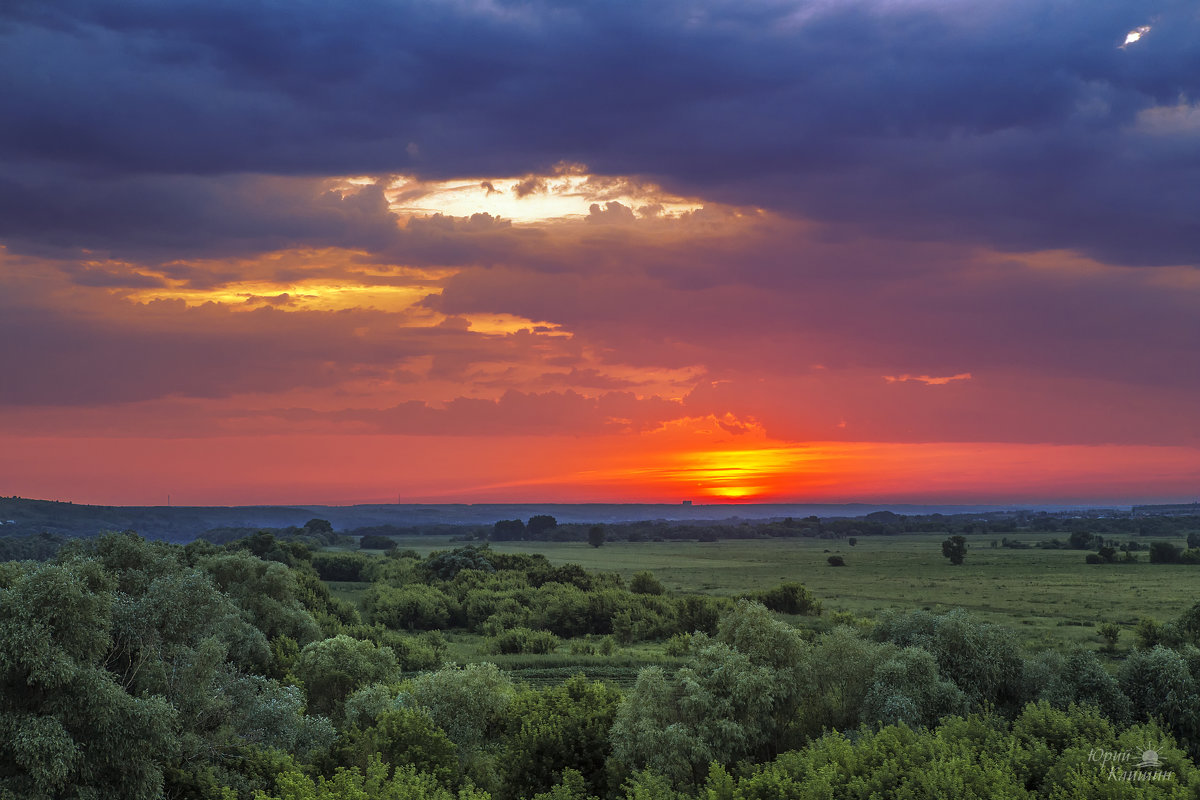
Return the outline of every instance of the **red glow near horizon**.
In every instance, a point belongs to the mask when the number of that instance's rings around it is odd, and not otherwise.
[[[1186,383],[1155,386],[1113,375],[1109,363],[1175,365],[1181,336],[1162,335],[1152,347],[1109,334],[1129,295],[1196,292],[1200,285],[1176,268],[1118,268],[1062,251],[1011,254],[975,247],[859,237],[843,241],[809,220],[665,195],[651,185],[575,171],[559,175],[406,185],[410,194],[377,211],[420,256],[412,261],[348,247],[306,247],[164,263],[93,259],[80,264],[0,253],[13,296],[24,297],[51,333],[27,337],[0,425],[0,484],[8,494],[109,504],[202,504],[413,502],[1029,502],[1187,499],[1200,487],[1200,444],[1193,433],[1195,402]],[[413,208],[457,210],[540,181],[535,201],[507,194],[503,208],[525,208],[516,224],[485,214],[420,216]],[[1097,316],[1075,320],[1068,340],[1057,317],[1081,288],[1090,288]],[[351,201],[374,186],[369,179],[334,178],[308,188]],[[894,265],[933,271],[946,300],[934,298]],[[1018,349],[994,333],[1003,326],[1028,339]],[[791,266],[741,274],[746,262]],[[1020,298],[1020,304],[997,309],[997,293]]]
[[[616,449],[612,441],[552,440],[532,445],[528,439],[506,438],[483,450],[475,439],[454,446],[426,437],[339,437],[321,436],[158,440],[136,439],[47,439],[16,442],[35,457],[22,459],[24,479],[9,482],[7,494],[106,505],[163,505],[170,493],[173,505],[251,505],[391,503],[502,503],[506,502],[703,503],[756,502],[785,503],[894,502],[1002,504],[1076,502],[1108,504],[1190,500],[1200,469],[1195,453],[1188,448],[1094,447],[975,444],[815,443],[801,447],[682,452],[644,450],[644,440]],[[14,472],[14,457],[0,453],[0,470]],[[525,450],[521,459],[512,459],[513,447]],[[504,481],[492,480],[499,471],[507,474]]]

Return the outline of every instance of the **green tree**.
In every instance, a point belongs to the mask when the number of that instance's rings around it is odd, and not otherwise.
[[[586,785],[583,775],[575,769],[565,768],[562,773],[561,780],[547,791],[533,795],[532,800],[600,800],[594,795],[588,794]]]
[[[303,645],[321,638],[320,627],[301,601],[302,591],[297,573],[281,563],[260,560],[245,551],[201,560],[200,565],[212,578],[217,587],[247,612],[252,623],[270,640],[283,634]]]
[[[952,565],[961,565],[964,561],[967,548],[966,537],[959,535],[955,535],[946,539],[942,544],[942,549],[943,555],[949,559]]]
[[[176,709],[160,696],[131,697],[103,665],[111,644],[114,581],[95,561],[79,560],[63,564],[25,565],[4,574],[0,586],[0,795],[25,798],[107,797],[151,800],[162,795],[164,769],[178,753]]]
[[[1200,706],[1197,683],[1189,663],[1189,655],[1193,661],[1199,654],[1193,649],[1187,654],[1168,649],[1160,645],[1148,650],[1134,650],[1120,667],[1118,679],[1121,689],[1131,702],[1135,718],[1146,720],[1160,719],[1166,722],[1181,740],[1194,743],[1200,740],[1200,716],[1196,713]]]
[[[494,525],[491,537],[492,541],[499,541],[522,540],[526,538],[526,526],[522,520],[505,520],[497,521]]]
[[[391,629],[424,630],[439,630],[447,627],[452,619],[451,598],[434,586],[416,583],[397,588],[376,582],[366,593],[363,604],[371,622],[381,624]]]
[[[553,529],[557,527],[557,521],[554,516],[546,515],[535,515],[528,520],[527,527],[528,532],[531,537],[537,538]]]
[[[675,605],[675,612],[677,620],[675,630],[681,633],[689,634],[696,631],[700,631],[710,635],[716,632],[720,617],[721,603],[712,598],[691,595],[676,598]]]
[[[1073,531],[1068,538],[1068,544],[1071,549],[1083,550],[1090,549],[1093,545],[1094,536],[1090,532],[1082,531]]]
[[[458,765],[461,772],[482,787],[493,790],[499,786],[501,769],[498,763],[498,751],[503,732],[508,722],[507,712],[515,694],[515,688],[510,677],[493,664],[481,663],[461,668],[450,666],[420,675],[413,680],[406,698],[413,706],[428,714],[435,725],[446,733],[457,749]]]
[[[515,693],[515,687],[509,675],[492,663],[475,663],[464,667],[448,666],[433,672],[422,673],[412,681],[408,696],[412,703],[428,712],[432,720],[447,733],[457,747],[469,749],[479,748],[499,735],[506,718],[506,713]]]
[[[1140,617],[1135,624],[1134,631],[1138,647],[1148,649],[1152,648],[1161,643],[1163,638],[1162,624],[1150,617]]]
[[[424,710],[400,706],[382,711],[371,726],[364,729],[351,728],[344,733],[333,749],[330,764],[341,766],[349,765],[367,771],[372,761],[379,758],[393,767],[408,767],[430,776],[445,787],[457,783],[459,768],[454,745],[443,731],[436,726]]]
[[[504,750],[505,778],[505,795],[512,797],[526,797],[549,790],[564,770],[574,771],[587,794],[606,796],[608,784],[606,761],[610,751],[609,732],[621,700],[621,694],[614,686],[598,681],[588,681],[583,675],[577,675],[558,685],[541,691],[527,690],[517,694],[509,715],[515,728],[510,734]]]
[[[304,528],[306,532],[317,535],[324,534],[332,534],[334,531],[332,524],[327,520],[317,518],[313,518],[305,523]]]
[[[803,712],[796,720],[802,738],[816,737],[828,729],[847,730],[875,721],[863,717],[862,706],[875,681],[875,670],[899,650],[894,645],[874,642],[863,638],[847,626],[840,626],[816,639],[812,644],[805,667],[805,695],[801,705]]]
[[[624,776],[647,766],[677,785],[690,786],[702,781],[712,760],[728,765],[744,758],[767,759],[793,742],[805,684],[806,646],[797,630],[772,618],[764,606],[743,600],[721,620],[716,638],[694,634],[690,662],[669,677],[657,666],[642,670],[635,685],[618,710],[612,729],[613,763],[618,774]]]
[[[864,699],[862,717],[864,721],[886,724],[904,724],[915,728],[934,724],[941,716],[966,710],[966,698],[962,691],[951,682],[940,678],[936,661],[930,653],[920,648],[910,647],[901,650],[877,667],[873,676],[873,685]]]
[[[1176,563],[1180,560],[1181,548],[1173,543],[1161,541],[1155,541],[1150,544],[1149,549],[1149,559],[1151,563]]]
[[[491,573],[496,571],[494,563],[498,557],[486,545],[482,546],[469,545],[448,551],[431,553],[422,568],[429,577],[447,581],[452,580],[463,570],[470,570]]]
[[[1097,631],[1101,637],[1105,640],[1105,648],[1110,652],[1115,650],[1120,633],[1120,626],[1114,622],[1104,622],[1098,626]]]
[[[1179,632],[1182,638],[1193,644],[1200,642],[1200,601],[1192,605],[1174,620],[1174,626]]]
[[[597,548],[603,545],[606,539],[606,534],[603,526],[591,526],[588,532],[588,543],[593,547]]]
[[[488,793],[469,787],[454,791],[442,784],[435,776],[417,771],[412,765],[391,770],[379,755],[370,759],[365,768],[338,769],[331,778],[320,777],[314,780],[294,767],[276,777],[277,789],[271,794],[261,791],[255,793],[254,800],[490,800]]]
[[[756,599],[768,609],[781,613],[819,616],[822,611],[822,605],[806,587],[799,583],[784,583],[777,587],[761,594]]]
[[[937,662],[940,675],[954,682],[966,695],[973,710],[993,706],[1013,714],[1030,698],[1024,678],[1025,665],[1020,645],[1011,632],[1000,626],[977,622],[960,608],[942,615],[919,611],[902,614],[884,614],[875,626],[872,634],[877,640],[889,642],[901,647],[917,646],[930,652]]]
[[[397,658],[389,647],[378,647],[373,643],[342,635],[328,639],[311,643],[302,649],[294,667],[294,673],[304,684],[307,693],[309,709],[340,720],[344,700],[352,691],[372,683],[384,682],[395,676],[398,668]]]
[[[665,589],[659,580],[655,577],[651,571],[640,571],[633,575],[630,582],[630,591],[636,594],[659,595],[664,593]]]
[[[298,687],[281,685],[275,681],[257,676],[240,676],[230,680],[221,688],[229,700],[225,721],[245,743],[308,757],[315,751],[322,751],[332,743],[337,734],[327,718],[304,716],[305,702],[302,691]]]
[[[311,564],[322,581],[362,581],[367,579],[364,575],[364,571],[369,569],[373,565],[368,555],[360,553],[336,552],[323,552],[314,554]]]
[[[1038,680],[1034,675],[1044,663],[1045,680],[1039,680],[1042,687],[1037,693],[1038,699],[1049,703],[1057,709],[1066,710],[1072,705],[1079,706],[1089,705],[1099,709],[1110,721],[1123,724],[1129,721],[1132,711],[1131,703],[1119,686],[1117,679],[1107,670],[1092,651],[1078,649],[1067,655],[1048,650],[1029,662],[1026,669],[1027,679]]]

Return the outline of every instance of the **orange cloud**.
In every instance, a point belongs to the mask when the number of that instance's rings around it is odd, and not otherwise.
[[[886,375],[882,377],[889,383],[905,382],[914,381],[923,383],[926,385],[945,385],[954,381],[972,380],[973,375],[969,372],[956,374],[951,376],[938,377],[926,375],[921,375],[917,376],[906,374],[896,376]]]

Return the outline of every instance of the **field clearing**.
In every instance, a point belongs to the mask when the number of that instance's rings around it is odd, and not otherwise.
[[[945,533],[859,537],[856,547],[842,541],[803,538],[712,542],[610,542],[597,549],[584,543],[502,542],[491,545],[497,552],[540,552],[554,564],[577,563],[590,570],[611,570],[628,577],[639,570],[651,570],[670,590],[730,596],[769,588],[785,581],[801,581],[821,599],[827,611],[845,611],[872,618],[883,611],[925,609],[939,612],[961,607],[983,620],[1009,626],[1030,649],[1081,644],[1094,648],[1100,641],[1094,630],[1099,623],[1111,621],[1122,625],[1121,648],[1133,643],[1132,627],[1141,616],[1164,620],[1177,616],[1200,598],[1200,566],[1150,564],[1144,550],[1137,564],[1085,565],[1086,551],[991,548],[992,534],[970,537],[965,563],[955,568],[940,552]],[[424,553],[459,545],[443,538],[400,539],[400,546]],[[1032,543],[1066,534],[1009,534],[1008,538]],[[847,566],[837,569],[826,564],[829,555],[843,555]]]

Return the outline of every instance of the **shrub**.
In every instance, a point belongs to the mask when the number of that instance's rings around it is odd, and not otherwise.
[[[755,598],[770,610],[781,613],[811,615],[816,616],[821,614],[821,605],[806,587],[798,583],[786,583],[764,593]]]
[[[319,714],[336,716],[344,699],[355,690],[372,683],[385,682],[395,675],[398,665],[394,652],[389,647],[377,647],[374,643],[341,635],[307,645],[301,651],[293,667],[294,674],[303,682],[307,692],[309,710]]]
[[[1168,542],[1155,541],[1150,544],[1149,553],[1151,563],[1178,563],[1181,553],[1181,547]]]
[[[1152,648],[1159,644],[1162,638],[1162,626],[1157,621],[1144,617],[1139,619],[1135,626],[1135,635],[1137,639],[1139,647],[1147,649]]]
[[[419,772],[432,776],[440,784],[447,785],[453,782],[458,772],[458,763],[455,753],[455,746],[443,730],[436,726],[423,709],[397,708],[381,712],[374,726],[361,732],[353,730],[344,739],[341,747],[343,760],[352,762],[370,761],[371,756],[382,757],[383,761],[393,767],[411,766]]]
[[[368,557],[357,553],[315,553],[311,562],[319,577],[324,581],[337,581],[356,582],[364,580],[362,573],[363,568],[368,565]]]
[[[436,668],[440,662],[440,654],[431,648],[430,644],[417,637],[389,629],[381,624],[344,626],[340,633],[356,638],[373,642],[378,646],[391,648],[399,662],[400,669],[407,671],[418,671]]]
[[[649,571],[642,571],[635,574],[630,581],[630,591],[637,594],[646,594],[657,595],[665,593],[665,589],[659,580]]]
[[[688,634],[675,634],[666,642],[665,651],[669,656],[678,657],[687,656],[691,649],[691,636]]]
[[[431,586],[418,584],[397,588],[376,584],[367,593],[364,604],[372,621],[396,629],[401,628],[427,630],[446,628],[451,618],[450,600],[443,592]]]
[[[504,631],[489,640],[487,644],[488,651],[497,654],[545,654],[554,650],[559,644],[559,638],[549,631],[539,630],[532,630],[528,628],[519,627]]]
[[[377,535],[363,535],[360,540],[359,545],[360,549],[391,550],[397,547],[396,541],[390,537]]]
[[[1115,649],[1120,633],[1120,626],[1113,622],[1105,622],[1098,626],[1097,631],[1102,638],[1106,641],[1106,648],[1111,651]]]
[[[431,577],[442,580],[452,580],[461,570],[477,570],[485,572],[495,572],[494,559],[491,553],[485,547],[467,546],[448,551],[432,553],[424,564],[425,572]]]
[[[676,603],[677,630],[681,633],[690,633],[698,631],[709,634],[715,634],[717,629],[721,610],[720,603],[712,598],[693,596],[680,597]]]

